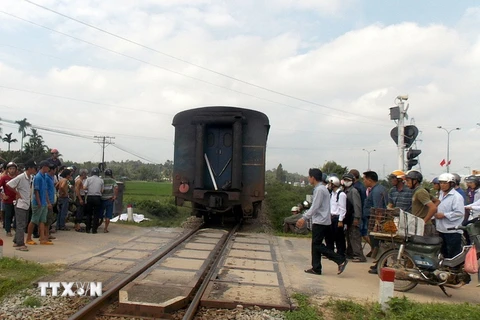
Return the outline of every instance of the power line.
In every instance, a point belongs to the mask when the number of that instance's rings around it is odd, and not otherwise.
[[[101,28],[64,14],[52,9],[29,0],[23,0],[28,3],[66,18],[109,35],[143,48],[168,57],[185,63],[226,78],[272,93],[293,99],[299,101],[324,108],[357,116],[369,119],[371,119],[366,116],[335,108],[326,106],[315,102],[300,98],[258,85],[214,70],[175,56],[158,50],[135,41],[113,33]]]
[[[116,144],[112,146],[120,150],[132,155],[136,157],[144,160],[151,163],[156,164],[160,164],[155,161],[153,161],[149,159],[139,155],[138,154],[131,151],[130,151],[124,147],[120,146],[117,144]]]
[[[339,116],[330,114],[323,113],[316,111],[299,107],[265,98],[260,97],[237,90],[208,81],[175,71],[149,62],[132,56],[127,55],[82,39],[51,28],[17,16],[13,14],[0,10],[0,13],[7,15],[28,23],[48,30],[60,34],[78,41],[83,42],[106,51],[152,66],[163,70],[169,72],[194,80],[213,86],[227,90],[257,99],[295,109],[337,118],[343,119],[349,121],[354,121],[357,123],[375,124],[381,126],[387,126],[379,122],[378,123],[370,121],[361,121]],[[357,115],[353,113],[339,109],[333,109],[333,110],[345,112],[351,115]],[[370,118],[360,115],[360,116],[371,120]]]
[[[80,102],[97,105],[102,105],[117,108],[135,111],[139,111],[149,113],[159,114],[164,115],[173,116],[172,114],[168,114],[166,113],[147,110],[139,109],[134,108],[104,103],[87,100],[70,97],[63,96],[47,93],[40,92],[26,89],[17,88],[6,86],[0,84],[0,88],[17,91],[24,92],[56,98],[63,99]]]

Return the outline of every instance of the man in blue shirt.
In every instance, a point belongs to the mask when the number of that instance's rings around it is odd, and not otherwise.
[[[26,243],[30,245],[34,245],[37,243],[32,239],[32,235],[35,224],[38,226],[40,234],[40,244],[45,245],[52,245],[53,243],[46,237],[45,226],[47,219],[47,214],[48,210],[47,205],[47,184],[45,175],[49,170],[49,161],[42,161],[39,165],[39,172],[35,175],[33,184],[34,188],[34,192],[32,198],[32,217],[28,227],[27,239]]]
[[[329,249],[323,244],[323,240],[327,237],[331,237],[331,225],[332,221],[330,213],[330,194],[326,187],[321,183],[322,179],[322,174],[321,170],[317,168],[309,169],[309,183],[314,186],[312,203],[310,209],[304,214],[302,218],[298,220],[296,226],[301,229],[307,219],[312,219],[312,268],[305,270],[306,273],[318,275],[322,275],[322,268],[321,259],[322,255],[338,264],[338,270],[337,274],[343,273],[348,262],[345,257]]]

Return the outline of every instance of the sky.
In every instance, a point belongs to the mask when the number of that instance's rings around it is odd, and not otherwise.
[[[267,114],[271,125],[266,152],[267,169],[276,168],[280,162],[288,172],[307,173],[309,168],[321,166],[328,160],[364,172],[369,167],[383,177],[398,167],[397,147],[389,133],[397,124],[389,118],[390,108],[395,106],[397,96],[408,95],[407,125],[416,125],[420,132],[414,147],[421,150],[419,169],[428,180],[446,171],[439,163],[446,158],[448,141],[451,161],[450,171],[465,175],[475,169],[480,171],[480,155],[477,151],[480,131],[480,8],[478,1],[293,0],[234,1],[196,0],[79,0],[2,0],[0,11],[0,124],[3,134],[11,132],[20,141],[18,127],[10,122],[25,118],[39,130],[47,145],[58,149],[64,160],[100,162],[103,150],[93,136],[110,136],[114,143],[105,149],[105,161],[140,160],[144,162],[161,163],[173,159],[174,136],[173,117],[177,112],[204,106],[233,106],[257,110]],[[449,129],[462,128],[448,133],[437,126]],[[5,151],[8,145],[2,141],[0,148]],[[16,142],[10,147],[17,150],[20,144]]]

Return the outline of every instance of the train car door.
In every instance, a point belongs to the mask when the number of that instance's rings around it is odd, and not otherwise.
[[[205,148],[204,152],[207,155],[218,190],[226,190],[230,188],[232,176],[232,165],[233,143],[233,134],[232,127],[224,126],[207,126],[206,131],[206,140],[204,144]],[[205,189],[214,189],[213,181],[207,166],[207,161],[205,158],[204,183]]]

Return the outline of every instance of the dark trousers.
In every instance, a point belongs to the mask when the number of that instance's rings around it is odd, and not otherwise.
[[[461,252],[462,250],[461,240],[462,234],[458,233],[445,233],[439,232],[439,236],[443,239],[441,251],[444,257],[447,258],[451,258],[455,256]]]
[[[15,205],[11,204],[4,203],[4,214],[5,212],[4,219],[4,226],[6,233],[11,233],[12,223],[13,222],[14,222],[15,215],[14,206]],[[16,227],[15,224],[13,225],[14,229]]]
[[[78,224],[83,222],[85,206],[85,196],[81,196],[81,198],[83,202],[83,204],[80,204],[80,200],[78,197],[76,200],[76,207],[77,209],[75,215],[75,223],[79,223]]]
[[[335,251],[335,246],[336,248],[336,252],[341,255],[345,257],[346,246],[346,242],[344,230],[344,226],[338,228],[339,216],[332,216],[331,223],[332,221],[331,228],[332,232],[331,232],[330,236],[326,236],[326,239],[325,239],[327,246],[330,250]]]
[[[326,236],[330,236],[331,232],[331,225],[325,225],[313,224],[312,229],[312,246],[311,250],[312,252],[312,267],[315,272],[320,273],[322,272],[322,268],[321,259],[322,255],[333,261],[339,265],[345,261],[345,257],[341,255],[336,253],[325,246],[323,242]]]
[[[96,232],[98,228],[101,215],[102,204],[101,197],[102,196],[87,196],[87,202],[85,207],[86,221],[86,230],[87,232],[91,230],[93,231],[91,232]]]
[[[347,248],[346,252],[349,256],[360,259],[362,261],[366,261],[366,257],[364,255],[362,245],[362,239],[360,230],[359,226],[357,226],[349,225],[347,231]]]

